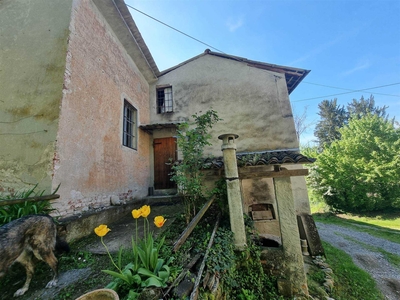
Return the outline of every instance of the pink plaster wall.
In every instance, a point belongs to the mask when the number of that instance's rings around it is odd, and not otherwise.
[[[53,188],[62,183],[59,190],[60,198],[53,206],[59,214],[64,216],[110,205],[110,195],[116,195],[127,199],[131,198],[136,199],[147,195],[150,177],[150,135],[138,129],[138,150],[122,147],[123,98],[126,98],[138,111],[139,123],[149,123],[149,86],[94,4],[87,0],[75,0],[73,6],[66,68],[56,151],[54,159],[54,167]]]

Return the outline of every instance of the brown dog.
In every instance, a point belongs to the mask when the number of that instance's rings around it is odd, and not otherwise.
[[[45,261],[52,269],[54,273],[53,279],[46,285],[46,289],[55,286],[57,283],[58,267],[57,269],[58,262],[54,254],[55,249],[62,251],[69,251],[69,245],[64,241],[60,240],[57,236],[57,228],[52,218],[48,215],[29,215],[13,221],[0,227],[0,278],[4,276],[8,268],[16,261],[22,264],[26,270],[26,281],[22,288],[15,292],[14,297],[21,296],[27,291],[34,272],[34,266],[33,257]]]

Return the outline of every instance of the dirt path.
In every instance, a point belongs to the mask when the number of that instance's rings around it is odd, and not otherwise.
[[[378,287],[385,296],[387,300],[396,300],[400,299],[400,268],[393,265],[385,259],[383,255],[377,248],[379,248],[387,252],[400,256],[400,244],[394,243],[384,239],[373,236],[367,233],[336,225],[317,222],[318,229],[321,239],[335,247],[344,251],[352,257],[355,264],[370,274],[375,279]]]

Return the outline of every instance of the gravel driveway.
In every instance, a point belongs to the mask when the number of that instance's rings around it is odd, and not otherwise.
[[[388,300],[400,300],[400,269],[389,262],[383,257],[382,253],[367,248],[367,246],[371,246],[380,248],[386,251],[400,256],[400,244],[394,243],[384,239],[373,236],[367,233],[332,224],[327,224],[316,222],[321,239],[335,247],[344,251],[352,257],[355,264],[370,274],[376,281],[377,285]]]

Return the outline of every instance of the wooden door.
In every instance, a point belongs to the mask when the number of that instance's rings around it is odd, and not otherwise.
[[[175,161],[177,158],[177,150],[176,139],[172,137],[164,138],[154,139],[153,143],[154,151],[154,189],[163,189],[176,188],[176,183],[170,180],[171,176],[170,174],[172,171],[171,165],[167,164],[172,160]]]

